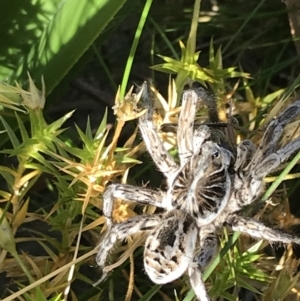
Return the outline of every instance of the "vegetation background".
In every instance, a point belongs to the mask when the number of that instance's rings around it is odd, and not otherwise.
[[[165,100],[160,100],[162,123],[166,121],[166,116],[175,116],[179,105],[180,91],[190,78],[206,85],[217,97],[221,115],[223,103],[232,97],[234,113],[243,129],[236,135],[242,139],[259,127],[278,99],[290,102],[299,98],[298,93],[300,63],[300,7],[296,0],[275,1],[271,0],[252,1],[238,0],[201,0],[200,16],[196,8],[200,1],[180,0],[175,1],[165,0],[0,0],[0,128],[1,132],[0,176],[0,300],[127,300],[193,300],[194,296],[185,277],[165,286],[153,285],[145,274],[142,264],[142,247],[145,237],[141,234],[115,247],[110,263],[116,263],[114,271],[106,281],[97,286],[92,285],[102,275],[95,265],[95,247],[105,229],[101,196],[106,183],[111,180],[163,188],[163,180],[147,155],[136,130],[137,111],[131,92],[124,97],[132,84],[140,85],[144,80],[150,80]],[[255,242],[224,231],[220,236],[222,249],[220,256],[206,271],[207,287],[214,300],[298,300],[299,296],[297,249],[272,247],[263,242]],[[298,230],[300,209],[298,193],[297,166],[289,177],[295,179],[281,184],[271,200],[278,205],[262,204],[253,212],[264,221],[293,232]],[[113,218],[119,222],[142,212],[152,214],[156,209],[117,202]],[[175,91],[169,78],[170,72],[178,85]],[[286,177],[281,174],[271,191]],[[163,141],[170,144],[167,136],[162,136]],[[258,141],[259,135],[252,138]]]

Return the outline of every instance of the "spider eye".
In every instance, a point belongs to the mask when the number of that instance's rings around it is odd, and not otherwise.
[[[213,159],[219,158],[220,154],[220,152],[219,151],[215,151],[214,153],[213,151],[212,158]]]

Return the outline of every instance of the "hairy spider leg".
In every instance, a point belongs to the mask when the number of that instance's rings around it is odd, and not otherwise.
[[[184,91],[182,97],[182,104],[178,122],[177,138],[177,142],[180,161],[181,166],[184,166],[190,159],[194,153],[194,142],[193,144],[194,136],[194,122],[197,111],[199,107],[200,100],[198,95],[195,90],[188,89]]]
[[[244,176],[244,169],[248,166],[252,159],[254,154],[255,154],[256,148],[252,141],[250,140],[242,140],[237,147],[237,153],[234,169],[236,172],[240,172],[243,173],[239,176]]]
[[[142,86],[142,96],[141,96],[144,106],[147,110],[147,112],[139,118],[139,128],[143,137],[143,139],[149,153],[159,170],[164,174],[168,181],[174,178],[177,173],[179,167],[178,166],[170,154],[168,153],[158,135],[157,130],[153,121],[153,114],[154,110],[153,105],[153,99],[154,95],[146,81]]]
[[[212,259],[217,253],[218,247],[219,245],[218,238],[215,232],[212,232],[212,230],[206,227],[202,227],[200,231],[200,250],[195,256],[193,261],[190,265],[188,271],[190,279],[191,285],[198,299],[202,301],[210,301],[210,298],[207,293],[202,276],[202,272]]]
[[[160,191],[156,191],[142,187],[139,187],[126,184],[110,183],[106,188],[103,194],[103,212],[106,219],[107,225],[109,229],[113,223],[112,218],[112,214],[114,206],[114,199],[117,198],[124,200],[134,201],[139,203],[149,205],[153,205],[160,208],[168,208],[167,204],[163,203],[163,197],[164,193]]]
[[[101,282],[105,279],[107,275],[107,271],[105,269],[105,265],[110,251],[113,247],[117,240],[123,239],[127,237],[140,231],[153,231],[157,226],[161,224],[161,219],[162,219],[161,215],[140,215],[142,216],[137,216],[129,219],[121,223],[115,224],[107,231],[103,238],[98,246],[99,250],[96,256],[96,261],[99,266],[102,270],[103,274],[101,278],[95,285],[99,284]]]
[[[209,301],[211,300],[209,296],[208,295],[205,285],[202,279],[202,274],[197,263],[195,262],[191,263],[188,270],[188,274],[190,278],[190,282],[195,294],[200,301]]]
[[[265,158],[269,155],[275,152],[276,145],[281,137],[285,127],[289,122],[300,114],[300,101],[296,101],[296,102],[286,108],[283,112],[279,114],[277,118],[271,121],[268,125],[261,140],[256,152],[249,167],[250,170],[253,170],[257,164],[259,164]]]
[[[291,243],[300,244],[300,238],[290,234],[283,232],[279,230],[270,228],[259,222],[251,218],[243,217],[239,216],[235,214],[229,216],[227,221],[228,225],[235,231],[238,231],[248,235],[255,238],[266,240],[270,242],[279,242],[287,244]]]
[[[263,161],[256,166],[252,173],[252,177],[254,177],[258,179],[263,179],[266,175],[275,170],[279,167],[279,165],[286,161],[291,155],[295,154],[296,151],[299,151],[300,147],[300,137],[296,139],[287,144],[282,148],[266,157]]]

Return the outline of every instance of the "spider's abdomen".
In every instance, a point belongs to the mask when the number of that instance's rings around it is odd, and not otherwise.
[[[187,214],[179,210],[172,210],[166,214],[162,222],[151,235],[150,234],[146,241],[144,255],[144,261],[145,269],[150,278],[154,283],[161,284],[171,282],[180,277],[186,270],[190,264],[194,256],[194,252],[197,239],[197,228],[193,218]]]

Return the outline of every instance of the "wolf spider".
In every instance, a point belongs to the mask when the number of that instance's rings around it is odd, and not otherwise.
[[[166,178],[168,186],[167,191],[158,191],[136,186],[114,183],[107,186],[103,195],[103,212],[106,218],[108,230],[100,243],[96,260],[103,272],[103,276],[99,282],[105,278],[107,273],[105,266],[110,251],[116,242],[140,231],[148,232],[144,250],[144,261],[145,271],[153,282],[157,284],[169,283],[180,277],[187,271],[191,285],[198,299],[202,301],[210,301],[202,277],[202,271],[215,255],[218,249],[218,233],[225,225],[256,238],[267,240],[271,242],[294,243],[300,244],[300,238],[266,226],[255,220],[241,215],[241,209],[257,200],[263,191],[263,178],[275,170],[294,153],[300,149],[300,138],[295,139],[280,149],[276,148],[283,131],[284,126],[300,113],[300,100],[288,107],[275,119],[269,123],[257,148],[250,140],[243,140],[236,148],[236,155],[218,143],[212,141],[209,126],[201,125],[194,130],[194,120],[201,101],[202,92],[198,89],[184,90],[182,97],[182,107],[179,117],[177,133],[177,144],[180,164],[165,150],[152,119],[153,111],[153,94],[144,82],[142,96],[143,104],[148,110],[139,120],[139,128],[148,151],[156,165]],[[115,225],[112,220],[113,203],[115,198],[151,205],[164,209],[164,213],[137,216]]]

